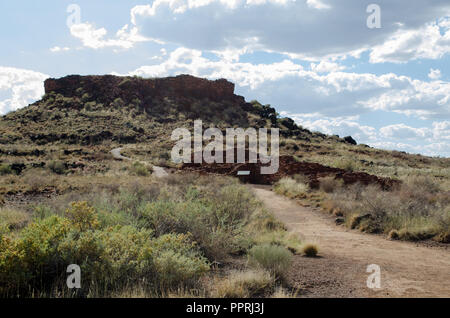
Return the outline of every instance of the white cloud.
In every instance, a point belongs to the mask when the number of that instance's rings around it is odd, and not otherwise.
[[[356,115],[375,110],[380,110],[400,113],[425,119],[450,119],[450,83],[442,81],[427,82],[396,75],[391,73],[379,75],[365,73],[361,74],[331,70],[327,73],[317,73],[323,70],[320,64],[310,71],[305,69],[300,65],[288,60],[271,64],[256,64],[237,62],[223,59],[215,62],[202,56],[202,51],[179,48],[170,53],[165,61],[156,65],[143,66],[130,73],[130,75],[149,76],[165,76],[186,73],[202,77],[213,78],[226,78],[238,84],[238,91],[248,98],[260,98],[268,102],[285,107],[289,111],[296,113],[300,112],[305,113],[318,112],[326,116],[334,116],[339,117]]]
[[[410,139],[414,139],[421,138],[423,139],[432,137],[432,131],[428,128],[416,128],[408,126],[404,124],[394,124],[396,125],[391,125],[383,127],[380,130],[382,136],[391,138]]]
[[[334,118],[324,117],[317,113],[307,114],[294,114],[287,112],[281,112],[281,116],[286,116],[291,118],[300,125],[313,131],[320,131],[320,132],[332,135],[338,135],[342,137],[350,135],[358,141],[362,141],[366,142],[376,140],[377,133],[375,128],[367,125],[360,124],[357,117],[340,117]]]
[[[401,29],[394,34],[383,43],[374,47],[370,54],[370,61],[373,63],[391,62],[396,63],[404,63],[412,60],[423,59],[438,59],[450,52],[450,29],[449,16],[440,20],[436,23],[430,23],[416,29]]]
[[[412,153],[421,153],[426,155],[435,156],[439,155],[450,157],[450,121],[437,122],[433,122],[431,127],[421,127],[417,128],[408,126],[403,123],[385,126],[379,129],[360,123],[359,117],[341,117],[336,118],[324,117],[317,113],[313,113],[295,114],[287,112],[281,112],[282,116],[291,117],[295,122],[312,131],[319,131],[331,135],[338,135],[342,137],[350,135],[359,143],[363,143],[378,148],[393,150],[400,150]]]
[[[448,52],[448,34],[440,35],[438,30],[447,27],[446,19],[442,19],[439,26],[425,25],[437,18],[450,14],[450,3],[446,0],[436,0],[431,3],[420,0],[410,0],[407,6],[391,0],[379,0],[378,3],[382,9],[383,28],[375,30],[367,29],[366,22],[367,16],[366,5],[362,5],[360,0],[337,1],[333,0],[232,0],[155,0],[152,4],[135,6],[131,11],[131,22],[138,27],[144,35],[169,43],[193,49],[212,51],[261,50],[295,55],[304,59],[319,60],[324,57],[332,56],[337,57],[358,56],[365,51],[372,51],[371,58],[373,62],[396,61],[425,57],[436,58]]]
[[[311,63],[310,67],[313,72],[320,73],[324,73],[335,72],[340,71],[345,69],[346,67],[337,63],[333,62],[325,61],[321,61],[321,62],[317,64],[315,63]]]
[[[330,9],[331,7],[330,5],[326,4],[325,4],[319,0],[307,0],[307,5],[312,8],[319,9]]]
[[[108,31],[104,28],[96,29],[92,24],[88,23],[73,24],[70,29],[72,36],[80,39],[85,47],[97,49],[108,47],[113,47],[125,49],[131,49],[136,43],[141,42],[149,41],[149,39],[139,34],[138,28],[134,26],[130,28],[129,25],[125,25],[124,27],[117,31],[115,38],[105,39]]]
[[[4,114],[10,111],[12,111],[28,105],[28,104],[37,100],[44,94],[44,87],[43,83],[45,79],[49,77],[48,75],[33,71],[9,67],[4,67],[0,66],[0,92],[2,96],[8,96],[8,98],[0,101],[0,114]]]
[[[438,69],[430,69],[430,71],[428,75],[429,78],[433,80],[437,80],[441,78],[441,71]]]
[[[147,76],[165,76],[173,74],[188,73],[196,76],[214,78],[226,78],[234,81],[240,85],[244,86],[248,86],[253,89],[265,81],[275,81],[289,75],[297,74],[302,70],[302,66],[295,64],[291,61],[286,60],[278,63],[268,64],[234,63],[226,60],[216,61],[212,61],[203,57],[201,51],[183,48],[179,48],[170,53],[169,58],[161,64],[148,66],[143,66],[130,73],[130,75]]]
[[[53,53],[55,53],[63,51],[68,51],[71,49],[68,47],[62,47],[62,48],[58,46],[57,46],[50,48],[50,51]]]

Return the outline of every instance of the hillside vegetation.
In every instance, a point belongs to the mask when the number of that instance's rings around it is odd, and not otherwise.
[[[123,153],[133,158],[165,166],[171,166],[170,151],[174,144],[170,139],[171,132],[176,128],[185,127],[193,130],[193,120],[202,119],[205,127],[214,126],[223,129],[230,127],[279,128],[281,137],[280,154],[292,155],[300,161],[315,162],[329,166],[370,173],[375,175],[397,179],[404,179],[412,175],[425,175],[436,179],[446,190],[450,189],[450,158],[434,158],[395,151],[386,151],[372,148],[365,145],[355,145],[351,138],[341,138],[307,130],[297,125],[290,118],[280,118],[273,107],[254,101],[247,103],[243,97],[234,94],[234,85],[224,80],[210,81],[184,75],[176,77],[161,79],[145,79],[134,77],[96,76],[71,76],[57,80],[46,80],[46,95],[38,102],[0,118],[0,175],[21,174],[28,169],[39,168],[51,168],[49,162],[58,162],[65,172],[105,172],[109,166],[101,163],[108,158],[109,150],[121,144],[134,144]],[[11,190],[2,188],[0,192]]]
[[[394,151],[385,151],[358,144],[351,138],[341,138],[307,130],[287,118],[281,118],[273,107],[255,101],[249,102],[234,94],[234,85],[226,80],[210,81],[186,75],[161,79],[108,76],[72,76],[45,81],[46,94],[40,101],[0,117],[0,297],[89,297],[180,296],[249,297],[297,295],[296,287],[288,284],[284,276],[291,267],[293,254],[316,255],[321,247],[298,240],[256,200],[253,193],[235,178],[212,175],[200,175],[179,170],[180,166],[170,162],[170,152],[174,144],[170,139],[172,130],[183,127],[193,130],[193,121],[201,118],[205,127],[280,128],[280,152],[296,162],[308,162],[395,179],[391,188],[382,189],[373,184],[345,185],[335,177],[322,177],[317,189],[311,189],[306,175],[297,175],[280,181],[274,186],[277,193],[323,207],[335,215],[337,222],[371,233],[383,233],[391,239],[422,240],[431,238],[440,242],[448,242],[450,222],[450,158],[434,158]],[[82,269],[82,289],[69,291],[65,284],[66,266],[78,263]],[[170,168],[170,176],[159,180],[152,175],[152,164]],[[125,145],[123,154],[134,161],[119,161],[112,157],[109,150]]]

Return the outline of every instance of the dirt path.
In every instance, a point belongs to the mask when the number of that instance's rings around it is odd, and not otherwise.
[[[113,149],[110,151],[114,159],[121,160],[131,161],[133,159],[121,155],[121,152],[123,148],[119,147],[121,148],[117,148]],[[161,167],[152,165],[153,171],[153,175],[157,177],[158,178],[160,178],[168,176],[168,173]],[[145,164],[148,164],[144,162],[142,162]]]
[[[390,241],[380,236],[360,233],[334,224],[333,219],[317,209],[302,207],[294,201],[278,195],[271,191],[269,186],[252,186],[257,196],[271,212],[288,226],[289,230],[300,235],[304,241],[318,243],[320,250],[320,258],[313,259],[300,256],[295,257],[293,268],[287,279],[290,284],[298,287],[301,296],[344,297],[450,297],[450,250],[445,248],[435,248],[420,246],[407,242]],[[381,269],[381,289],[372,290],[367,287],[366,282],[370,273],[366,273],[368,264],[378,264]]]

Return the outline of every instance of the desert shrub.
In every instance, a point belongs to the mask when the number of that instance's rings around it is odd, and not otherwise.
[[[130,170],[132,173],[138,176],[146,176],[150,175],[151,171],[151,168],[147,167],[145,164],[138,162],[134,162],[131,167]]]
[[[305,256],[312,257],[313,257],[317,256],[318,252],[319,249],[318,249],[317,245],[309,243],[307,244],[305,244],[302,248],[302,252],[303,252]]]
[[[0,236],[0,294],[5,295],[15,291],[21,291],[25,295],[31,287],[42,292],[49,291],[57,286],[64,287],[65,268],[70,264],[78,264],[82,269],[82,289],[78,291],[79,295],[95,292],[101,295],[107,295],[109,291],[116,291],[134,284],[143,284],[158,294],[165,289],[180,286],[192,286],[197,278],[209,270],[209,263],[200,253],[194,242],[191,241],[189,236],[181,234],[170,234],[154,239],[151,230],[137,228],[130,226],[118,226],[101,229],[90,229],[81,231],[69,219],[57,216],[52,216],[41,220],[37,220],[24,229],[19,238],[14,239],[7,235]]]
[[[30,169],[24,173],[23,180],[23,181],[28,187],[30,191],[39,191],[50,184],[54,184],[53,179],[49,178],[49,172],[43,169]]]
[[[274,187],[275,192],[279,194],[287,196],[291,198],[298,197],[303,197],[307,193],[309,189],[308,185],[304,183],[300,183],[296,182],[296,180],[289,178],[283,178],[277,182]]]
[[[182,201],[176,195],[178,191],[164,192],[159,200],[142,205],[138,212],[140,225],[154,230],[157,236],[169,233],[191,233],[205,255],[211,260],[220,260],[230,253],[236,253],[245,249],[248,244],[242,238],[244,230],[244,226],[248,223],[250,215],[255,209],[257,205],[250,192],[244,187],[240,186],[207,187],[197,188],[185,183],[179,187],[184,187],[183,193],[184,197]]]
[[[53,216],[48,218],[34,222],[22,230],[20,238],[14,240],[7,236],[3,236],[0,248],[0,293],[7,294],[13,291],[17,292],[28,290],[32,287],[41,289],[43,284],[48,284],[54,279],[60,268],[59,255],[57,250],[59,242],[61,242],[70,229],[69,221],[57,216]]]
[[[273,288],[275,281],[273,276],[269,272],[259,269],[257,270],[235,271],[229,274],[229,276],[219,281],[215,282],[215,289],[213,295],[214,297],[223,298],[242,298],[263,296],[265,292]]]
[[[197,290],[200,278],[209,268],[210,261],[221,262],[232,254],[244,254],[258,242],[275,245],[282,249],[291,245],[293,252],[300,244],[288,235],[283,225],[262,209],[249,190],[231,178],[197,176],[176,176],[170,180],[153,180],[147,184],[139,181],[124,183],[117,187],[103,186],[93,186],[81,191],[69,192],[51,199],[51,204],[30,207],[31,220],[23,224],[20,231],[12,231],[0,223],[0,296],[40,296],[44,295],[67,296],[65,281],[67,276],[66,269],[69,264],[79,264],[82,272],[82,287],[68,296],[98,296],[119,295],[136,287],[142,295],[162,296],[180,289]],[[252,295],[262,295],[262,287],[252,287],[253,283],[244,283],[245,288]],[[281,266],[272,264],[273,271],[278,273]]]
[[[218,260],[223,258],[230,252],[236,249],[236,236],[239,231],[239,227],[229,227],[225,224],[218,226],[216,220],[216,216],[213,210],[197,201],[181,203],[170,201],[158,201],[148,204],[142,208],[140,224],[155,231],[157,236],[169,233],[192,233],[193,237],[198,243],[201,249],[208,258],[212,260]]]
[[[283,231],[287,230],[285,225],[265,209],[261,209],[254,213],[253,214],[251,220],[251,226],[255,228],[256,231],[261,232],[272,231],[283,230]]]
[[[424,240],[441,235],[450,229],[450,220],[448,194],[439,190],[438,186],[433,179],[422,177],[413,177],[406,180],[401,186],[390,191],[384,191],[375,185],[364,186],[359,184],[348,187],[340,188],[330,195],[326,203],[326,209],[333,211],[337,211],[344,216],[347,225],[351,228],[356,228],[369,233],[386,233],[389,239],[412,240]]]
[[[354,161],[349,159],[340,159],[335,162],[334,165],[335,166],[338,168],[351,172],[356,170],[356,165]]]
[[[292,260],[292,254],[285,248],[280,246],[274,245],[264,244],[266,245],[257,245],[251,248],[248,253],[250,263],[261,267],[278,277],[283,277],[286,272],[289,268],[291,264]]]
[[[10,165],[8,164],[0,164],[0,175],[5,175],[14,173],[13,172],[13,170],[12,170]]]
[[[234,225],[247,219],[253,211],[256,203],[251,192],[242,186],[236,186],[226,186],[222,188],[210,198],[210,203],[215,211],[214,215],[216,220],[216,224],[225,223],[230,225]]]
[[[436,182],[436,180],[429,176],[409,176],[405,181],[403,185],[404,189],[406,188],[411,191],[411,190],[415,192],[426,192],[434,194],[439,192],[440,190],[440,186],[438,182]]]
[[[342,180],[339,180],[332,176],[327,176],[329,177],[324,177],[319,179],[320,185],[320,189],[325,192],[327,193],[331,193],[343,185],[343,184]]]
[[[47,166],[53,172],[57,174],[64,174],[66,171],[66,167],[65,162],[52,160],[52,161],[49,162]]]
[[[82,286],[88,286],[102,289],[106,288],[117,289],[147,278],[147,283],[155,283],[155,281],[148,280],[147,276],[154,277],[153,252],[153,242],[151,239],[152,232],[144,229],[139,230],[130,226],[118,226],[100,230],[78,232],[77,229],[70,232],[57,248],[64,262],[77,264],[81,267],[82,273]]]
[[[56,213],[49,207],[45,205],[38,205],[33,208],[33,210],[32,215],[34,219],[44,219]]]
[[[309,184],[309,177],[303,174],[295,174],[293,177],[294,180],[298,183],[307,184],[305,185]]]
[[[70,220],[74,227],[80,231],[84,231],[88,229],[93,229],[97,228],[99,224],[97,216],[94,208],[89,206],[87,202],[83,201],[84,202],[72,202],[70,208],[66,210],[66,217]]]
[[[184,255],[178,251],[170,250],[166,250],[157,254],[154,259],[155,268],[158,275],[159,282],[163,289],[173,288],[179,285],[185,285],[192,284],[203,274],[208,271],[209,267],[207,261],[202,257],[194,257],[191,255]]]

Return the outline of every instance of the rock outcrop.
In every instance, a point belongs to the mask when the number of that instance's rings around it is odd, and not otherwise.
[[[398,185],[399,181],[388,178],[382,178],[362,172],[357,172],[347,171],[342,169],[325,166],[317,163],[305,162],[298,162],[291,156],[280,156],[279,161],[279,170],[274,174],[260,174],[262,164],[260,162],[256,163],[242,163],[238,164],[228,163],[210,164],[204,163],[200,164],[192,163],[186,163],[182,165],[181,170],[194,171],[202,173],[225,174],[223,175],[237,176],[237,171],[250,171],[250,175],[240,176],[241,181],[257,184],[273,184],[284,177],[293,176],[297,174],[301,174],[307,176],[309,180],[309,184],[311,188],[317,188],[320,184],[320,178],[331,176],[337,179],[343,180],[344,184],[352,184],[359,183],[367,185],[370,184],[378,184],[381,188],[386,190]]]
[[[97,76],[89,76],[72,75],[57,79],[47,79],[44,85],[46,94],[53,92],[68,97],[81,97],[82,94],[88,94],[90,98],[99,102],[111,102],[120,97],[123,101],[128,102],[136,98],[143,100],[149,97],[156,97],[160,96],[167,97],[194,98],[199,99],[207,98],[213,101],[232,100],[236,100],[243,101],[243,97],[234,94],[235,85],[225,79],[221,79],[213,81],[188,75],[181,75],[174,77],[147,79],[135,77],[123,77],[111,75]]]

